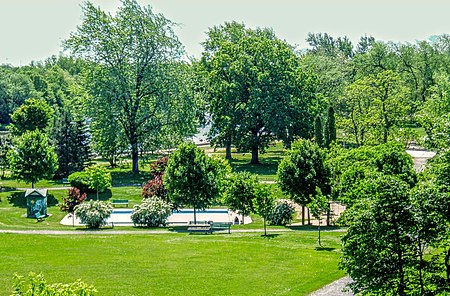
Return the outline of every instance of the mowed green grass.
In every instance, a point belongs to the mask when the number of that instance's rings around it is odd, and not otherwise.
[[[317,232],[296,231],[294,232],[281,232],[265,238],[259,233],[242,233],[203,235],[190,235],[185,233],[112,235],[108,234],[60,235],[44,235],[0,234],[0,295],[10,295],[14,271],[24,275],[30,271],[42,272],[49,283],[58,282],[71,282],[79,278],[95,286],[100,295],[291,295],[305,295],[345,275],[337,267],[339,257],[340,233],[331,232],[323,233],[323,242],[327,248],[317,249]]]

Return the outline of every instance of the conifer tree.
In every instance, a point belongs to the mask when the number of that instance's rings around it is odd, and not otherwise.
[[[322,123],[319,114],[315,119],[315,129],[314,127],[315,142],[319,147],[323,147],[324,145],[324,140]]]
[[[336,130],[335,121],[334,108],[330,106],[328,110],[327,121],[326,120],[325,133],[325,148],[329,148],[331,143],[335,141],[336,141]]]

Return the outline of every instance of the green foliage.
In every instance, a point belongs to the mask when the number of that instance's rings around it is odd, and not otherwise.
[[[131,217],[132,220],[135,225],[150,227],[154,227],[165,226],[167,218],[172,214],[172,209],[171,205],[162,199],[157,196],[155,196],[148,198],[144,199],[141,204],[135,205]]]
[[[335,117],[334,108],[330,106],[328,110],[327,117],[327,119],[325,127],[325,148],[329,148],[331,144],[335,141],[336,141],[336,132]]]
[[[12,148],[12,138],[8,135],[0,135],[0,163],[1,177],[4,177],[5,172],[9,166],[8,161],[7,155],[9,150]]]
[[[105,167],[98,165],[93,165],[86,168],[85,171],[88,177],[89,181],[89,187],[90,189],[94,189],[98,192],[102,192],[108,188],[111,187],[111,183],[112,181],[110,172],[107,171]]]
[[[343,247],[343,256],[341,265],[354,281],[350,286],[354,292],[363,290],[363,295],[381,294],[386,295],[407,295],[414,287],[417,277],[411,268],[416,258],[416,246],[411,235],[411,230],[414,225],[413,216],[409,201],[409,185],[392,176],[383,176],[370,180],[370,186],[365,188],[366,198],[353,208],[354,216],[346,234],[342,237]]]
[[[97,291],[93,285],[89,285],[81,281],[81,279],[69,284],[58,283],[50,284],[45,280],[43,275],[30,272],[27,279],[20,275],[14,273],[14,282],[13,286],[14,290],[12,295],[17,296],[46,296],[50,295],[55,296],[89,296],[94,295]]]
[[[58,115],[52,130],[51,139],[56,149],[59,167],[57,173],[57,177],[68,177],[71,173],[82,170],[89,161],[90,156],[89,141],[89,136],[85,124],[80,120],[75,120],[71,111],[67,109],[63,109]]]
[[[320,116],[316,116],[315,120],[314,135],[314,139],[316,144],[320,147],[324,147],[324,140],[323,127],[321,121]]]
[[[27,183],[32,183],[32,185],[42,179],[49,179],[53,177],[58,167],[58,159],[53,147],[49,145],[48,137],[43,133],[38,130],[33,131],[28,131],[18,138],[15,139],[13,149],[9,151],[7,157],[13,177],[26,182]]]
[[[84,202],[76,206],[74,211],[75,215],[79,218],[81,223],[86,225],[90,228],[99,228],[104,225],[106,225],[106,219],[111,215],[113,208],[110,202],[97,201],[89,200],[91,201]]]
[[[257,175],[252,174],[248,172],[239,172],[231,175],[228,185],[226,187],[223,198],[223,203],[228,206],[231,210],[236,211],[241,214],[243,217],[253,211],[253,200],[256,196],[257,187],[259,183]]]
[[[277,174],[278,182],[283,192],[289,195],[295,201],[302,205],[309,203],[316,193],[316,188],[320,188],[324,194],[329,194],[331,190],[331,171],[329,166],[325,161],[325,153],[321,150],[319,146],[307,140],[297,140],[293,145],[287,156],[282,160],[278,168]]]
[[[264,221],[264,235],[267,236],[267,230],[266,223],[268,219],[272,213],[274,206],[275,200],[271,192],[269,187],[265,184],[260,184],[256,189],[256,195],[253,201],[253,211],[262,217]]]
[[[96,149],[114,158],[124,142],[131,149],[132,163],[132,172],[138,172],[139,149],[146,150],[171,147],[183,138],[195,132],[196,116],[195,110],[197,103],[190,94],[188,88],[191,79],[190,66],[181,61],[183,54],[182,46],[172,29],[174,24],[162,15],[153,13],[150,7],[141,7],[136,0],[123,0],[115,15],[106,13],[88,1],[82,6],[83,14],[83,22],[64,44],[78,57],[84,59],[87,63],[81,68],[85,86],[89,93],[84,100],[84,105],[91,120],[97,131],[94,135],[94,140],[98,142]]]
[[[249,29],[242,24],[233,22],[211,28],[208,33],[208,38],[203,44],[205,50],[202,55],[201,64],[201,70],[207,82],[208,87],[207,104],[212,122],[211,130],[209,135],[212,144],[217,146],[233,144],[241,151],[251,151],[252,155],[251,163],[259,163],[258,151],[264,151],[272,140],[276,139],[284,141],[287,146],[292,142],[295,136],[312,137],[314,115],[313,104],[316,100],[316,81],[314,77],[299,67],[299,59],[291,46],[276,37],[272,30],[259,28],[255,30]]]
[[[18,136],[23,135],[26,131],[30,131],[39,130],[44,132],[50,122],[53,115],[53,111],[51,107],[42,99],[27,99],[11,116],[11,120],[14,122],[8,127],[13,135]]]
[[[230,170],[226,162],[207,156],[204,151],[198,148],[192,143],[182,144],[170,155],[163,179],[169,197],[172,203],[181,207],[187,206],[191,206],[195,209],[204,209],[212,205],[219,196],[222,190],[222,184]],[[194,212],[194,220],[197,219]]]
[[[295,211],[294,207],[287,201],[283,201],[281,202],[277,202],[274,206],[272,210],[272,211],[267,218],[269,224],[274,225],[281,225],[283,226],[288,225],[292,223],[294,217]]]
[[[73,173],[68,176],[68,180],[70,183],[72,187],[75,187],[79,189],[83,193],[90,191],[90,187],[89,176],[86,171],[80,171],[82,172],[77,172]]]

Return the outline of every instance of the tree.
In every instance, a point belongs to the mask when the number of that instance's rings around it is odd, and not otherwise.
[[[52,141],[56,149],[56,152],[58,156],[58,162],[59,166],[57,175],[61,177],[66,177],[74,172],[83,170],[85,166],[89,161],[90,157],[89,140],[89,136],[84,123],[80,120],[75,120],[69,110],[63,109],[57,118],[52,130]]]
[[[81,194],[80,189],[79,189],[75,187],[72,187],[68,189],[68,197],[64,198],[63,202],[60,206],[61,210],[66,212],[69,213],[74,213],[74,207],[78,205],[85,201],[87,196],[86,193]]]
[[[343,246],[343,257],[340,266],[354,279],[350,286],[354,292],[361,291],[366,295],[378,294],[387,295],[411,295],[415,278],[412,268],[416,259],[416,246],[411,235],[414,222],[409,200],[409,185],[392,176],[382,176],[368,181],[366,188],[362,190],[367,193],[366,197],[353,211],[354,215],[347,232],[342,238]]]
[[[209,136],[214,145],[225,145],[234,144],[239,151],[251,151],[252,155],[251,163],[259,163],[258,153],[267,148],[269,143],[275,139],[282,140],[289,146],[295,136],[312,137],[314,116],[313,104],[316,100],[316,82],[314,77],[301,70],[299,60],[292,47],[285,42],[278,39],[270,29],[248,29],[242,24],[234,22],[211,28],[208,33],[208,38],[203,44],[205,50],[202,55],[201,63],[203,67],[203,72],[210,84],[210,93],[207,101],[208,109],[212,124]]]
[[[325,148],[329,148],[332,142],[336,141],[336,133],[335,116],[334,109],[331,105],[328,110],[327,117],[326,125],[325,126],[325,136],[324,134],[325,142]]]
[[[156,161],[150,165],[150,172],[153,178],[148,181],[143,187],[142,195],[144,199],[155,197],[155,196],[160,198],[165,201],[169,201],[167,195],[167,191],[164,185],[163,181],[163,177],[165,170],[167,166],[168,158],[167,156],[160,158]],[[173,205],[175,209],[178,205]]]
[[[393,131],[401,123],[407,122],[408,110],[411,107],[407,100],[407,90],[398,74],[390,70],[386,70],[378,73],[366,76],[356,81],[346,88],[345,95],[346,98],[344,103],[347,105],[347,111],[345,117],[341,118],[341,125],[351,138],[357,145],[387,143]]]
[[[27,131],[21,136],[13,140],[13,149],[10,150],[7,157],[13,177],[31,184],[33,189],[35,183],[42,179],[48,179],[53,177],[58,167],[58,159],[53,147],[49,145],[49,141],[47,135],[38,130],[33,131]]]
[[[51,107],[42,99],[27,99],[11,116],[12,123],[9,128],[12,134],[19,136],[28,131],[40,130],[43,131],[46,129],[50,122],[53,115],[53,111]]]
[[[242,215],[243,219],[242,220],[244,224],[245,215],[246,215],[253,211],[253,202],[252,202],[256,195],[257,187],[259,183],[257,176],[248,172],[239,172],[233,174],[230,179],[229,183],[226,187],[224,195],[223,201],[231,210],[236,211]]]
[[[0,136],[0,161],[1,177],[4,177],[5,171],[9,166],[7,156],[8,152],[12,147],[12,138],[8,135],[2,135],[4,136]]]
[[[308,203],[308,208],[311,212],[314,218],[315,218],[319,221],[318,232],[318,242],[319,246],[322,246],[321,241],[321,227],[322,215],[325,211],[328,214],[330,206],[329,205],[329,201],[327,197],[323,195],[321,191],[320,192],[320,188],[316,187],[316,191],[315,198],[310,201],[312,202]],[[327,220],[327,226],[329,223],[328,218]]]
[[[89,181],[89,188],[91,189],[95,189],[96,191],[96,195],[98,201],[98,195],[99,191],[102,192],[106,189],[111,186],[111,173],[107,172],[105,168],[99,165],[94,165],[86,168],[86,173],[88,177]]]
[[[318,146],[323,148],[324,146],[324,142],[323,127],[321,121],[320,116],[316,116],[315,120],[314,137],[315,142]]]
[[[283,192],[289,195],[291,199],[303,206],[302,215],[302,222],[304,225],[304,207],[315,198],[316,192],[316,188],[320,188],[321,192],[326,195],[331,194],[331,169],[325,161],[325,154],[318,145],[306,140],[297,140],[292,146],[286,157],[283,158],[278,168],[277,175],[278,182]]]
[[[65,43],[66,48],[70,49],[75,55],[87,61],[81,70],[90,93],[85,104],[93,107],[90,113],[93,121],[98,123],[98,128],[109,129],[106,119],[115,118],[120,124],[119,134],[127,143],[131,150],[132,172],[139,172],[138,162],[140,146],[150,137],[157,140],[160,135],[163,139],[172,138],[181,138],[194,132],[196,103],[188,93],[186,79],[190,79],[189,68],[181,59],[183,52],[182,47],[172,29],[173,23],[160,14],[154,14],[150,7],[141,7],[136,0],[122,0],[122,5],[114,16],[103,11],[87,1],[83,6],[83,22]]]
[[[204,209],[210,206],[218,198],[221,191],[221,183],[230,169],[217,159],[212,158],[206,155],[204,151],[198,148],[192,143],[186,143],[181,145],[170,155],[163,179],[169,198],[173,203],[182,207],[187,205],[194,207],[194,223],[196,223],[196,209]]]
[[[264,228],[264,236],[267,236],[267,231],[266,227],[267,221],[273,210],[275,202],[274,198],[271,194],[269,187],[265,184],[260,184],[256,189],[256,195],[253,200],[253,204],[254,212],[259,215],[263,218]]]

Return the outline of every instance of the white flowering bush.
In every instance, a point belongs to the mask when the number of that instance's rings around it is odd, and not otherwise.
[[[268,220],[271,225],[287,225],[292,223],[293,217],[295,210],[291,204],[290,204],[286,201],[281,201],[283,202],[278,202],[273,208],[271,212],[268,217]]]
[[[55,296],[91,296],[98,291],[94,287],[83,282],[79,279],[72,283],[67,284],[59,283],[55,283],[51,284],[47,283],[42,274],[38,274],[30,272],[27,278],[16,273],[14,276],[13,292],[12,296],[46,296],[50,295]]]
[[[75,215],[80,219],[81,223],[86,224],[90,228],[99,228],[106,224],[106,219],[111,215],[113,208],[110,202],[96,201],[90,200],[92,201],[85,202],[75,207]]]
[[[166,219],[172,214],[171,205],[157,196],[152,196],[154,197],[144,199],[142,203],[138,205],[135,205],[132,213],[131,218],[134,224],[140,226],[155,227],[164,226],[166,223]]]

